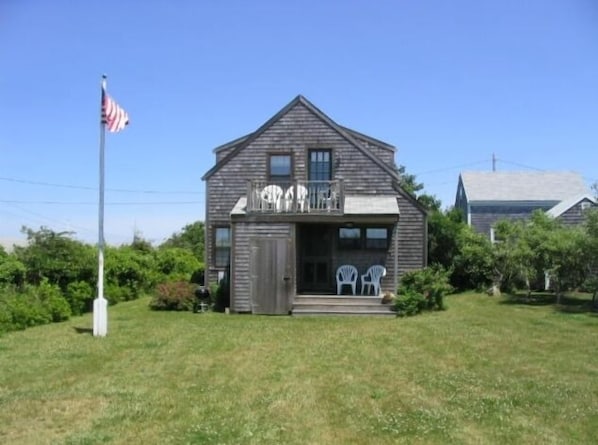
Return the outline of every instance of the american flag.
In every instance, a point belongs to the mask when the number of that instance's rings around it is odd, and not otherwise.
[[[109,131],[113,133],[123,130],[129,123],[129,118],[127,112],[122,108],[105,92],[105,88],[102,88],[102,122],[105,123]]]

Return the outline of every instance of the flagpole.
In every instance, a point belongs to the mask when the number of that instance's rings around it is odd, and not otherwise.
[[[99,165],[99,202],[98,235],[98,270],[97,297],[94,301],[93,306],[93,335],[103,337],[107,335],[107,301],[104,297],[104,198],[104,163],[105,129],[104,106],[106,83],[106,75],[103,74],[101,84],[101,103]]]

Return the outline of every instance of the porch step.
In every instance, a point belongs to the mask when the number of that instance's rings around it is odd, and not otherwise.
[[[342,296],[320,295],[298,295],[295,299],[292,311],[293,316],[314,315],[358,315],[381,316],[396,316],[396,312],[393,312],[390,305],[381,304],[381,297],[371,296]]]

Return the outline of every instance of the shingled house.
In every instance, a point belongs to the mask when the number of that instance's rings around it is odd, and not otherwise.
[[[475,172],[461,172],[459,179],[455,203],[455,207],[461,210],[467,223],[481,233],[486,234],[493,239],[493,224],[501,219],[521,219],[528,218],[534,210],[539,209],[556,218],[560,219],[566,224],[580,224],[583,220],[583,210],[596,205],[596,201],[589,193],[588,188],[579,174],[572,172],[567,172],[477,171]]]
[[[398,185],[400,180],[394,161],[396,149],[391,145],[339,125],[302,96],[298,96],[254,132],[215,148],[216,163],[202,178],[206,183],[206,281],[213,284],[230,272],[231,311],[273,314],[289,314],[300,295],[309,294],[336,294],[335,272],[340,265],[349,264],[355,266],[361,275],[373,264],[383,265],[387,272],[381,283],[381,290],[395,292],[402,272],[425,267],[427,259],[427,231],[426,211]]]

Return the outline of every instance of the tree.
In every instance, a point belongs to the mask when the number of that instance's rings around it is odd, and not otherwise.
[[[485,235],[478,233],[469,226],[463,224],[457,238],[457,252],[453,260],[453,272],[451,276],[451,284],[459,289],[477,289],[486,288],[492,281],[494,274],[493,267],[494,267],[491,242]]]
[[[442,266],[447,270],[452,268],[454,259],[457,255],[459,251],[459,247],[458,243],[459,235],[465,225],[463,221],[461,212],[457,209],[453,208],[445,212],[438,210],[430,212],[428,220],[428,260],[431,265],[437,264]]]
[[[95,282],[95,255],[93,247],[82,243],[71,238],[72,232],[55,232],[45,227],[41,227],[37,232],[24,226],[22,230],[27,236],[28,245],[24,247],[16,246],[14,252],[16,257],[26,268],[26,281],[31,284],[39,285],[45,277],[49,283],[58,285],[64,292],[70,282],[78,281]]]
[[[174,247],[165,247],[157,250],[155,255],[157,272],[162,275],[159,282],[172,281],[185,281],[189,282],[193,277],[195,273],[202,269],[202,264],[190,250]]]
[[[0,250],[0,284],[12,284],[20,287],[24,282],[26,272],[26,268],[24,264],[16,258],[15,254],[6,254],[4,251]]]
[[[593,293],[592,303],[595,306],[597,302],[598,292],[598,210],[594,209],[587,212],[584,227],[586,238],[584,242],[585,253],[586,269],[588,280],[586,283],[587,288]]]
[[[187,225],[179,232],[175,233],[159,247],[176,247],[186,249],[192,252],[197,259],[201,262],[204,263],[205,235],[205,226],[203,221],[197,221]]]
[[[401,165],[396,168],[400,178],[399,184],[403,190],[416,199],[422,206],[428,210],[440,210],[441,206],[441,201],[436,198],[435,196],[424,193],[418,193],[424,189],[424,184],[416,181],[416,176],[406,172],[406,166]]]
[[[531,281],[534,271],[532,264],[533,260],[533,252],[530,248],[525,239],[525,235],[527,227],[525,221],[500,220],[495,226],[495,242],[493,245],[493,268],[494,272],[493,281],[493,294],[497,294],[506,288],[510,289],[516,287],[524,280],[528,293],[528,297],[531,292]]]

